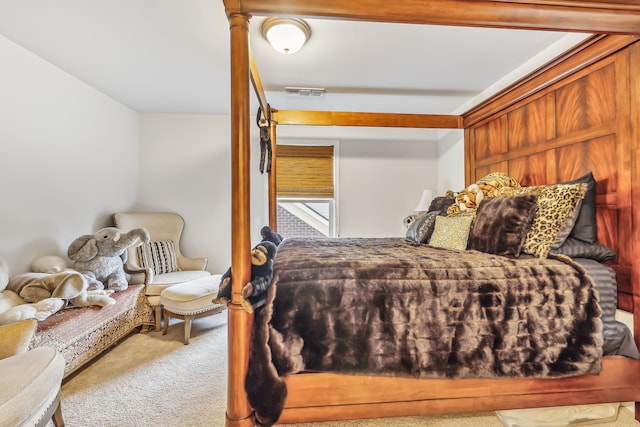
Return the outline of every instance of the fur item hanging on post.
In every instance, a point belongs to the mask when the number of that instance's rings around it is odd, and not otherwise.
[[[263,114],[262,107],[259,107],[256,118],[256,122],[260,130],[260,149],[261,153],[260,158],[260,172],[262,173],[266,172],[271,173],[272,150],[270,134],[271,116],[271,110],[269,104],[267,107],[268,110],[265,115],[264,119],[260,119]]]

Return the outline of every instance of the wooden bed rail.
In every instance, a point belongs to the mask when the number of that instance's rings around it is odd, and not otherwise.
[[[533,1],[514,0],[510,1],[472,0],[432,0],[428,1],[398,0],[303,0],[296,1],[285,0],[236,0],[236,7],[246,13],[256,15],[267,15],[309,17],[322,17],[340,19],[422,24],[469,26],[547,30],[618,34],[640,34],[640,5],[635,1],[596,1],[547,0]]]
[[[301,110],[278,110],[278,125],[304,125],[327,126],[349,126],[382,127],[420,128],[439,129],[463,129],[463,121],[461,116],[455,115],[411,114],[403,114],[356,112],[305,111]]]

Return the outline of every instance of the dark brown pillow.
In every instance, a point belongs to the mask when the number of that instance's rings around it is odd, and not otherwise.
[[[437,211],[446,212],[448,207],[452,205],[455,201],[455,199],[444,196],[440,196],[433,199],[428,209],[428,212]]]
[[[519,256],[534,218],[537,207],[535,194],[523,194],[508,196],[499,196],[483,200],[478,207],[471,231],[469,248],[492,254],[513,258]]]

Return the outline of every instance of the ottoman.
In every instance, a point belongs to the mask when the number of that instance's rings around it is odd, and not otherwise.
[[[192,320],[198,318],[218,313],[224,310],[226,306],[222,304],[216,304],[211,301],[216,297],[220,282],[221,275],[213,275],[174,285],[163,290],[160,295],[160,302],[163,307],[164,324],[163,329],[163,336],[167,333],[170,317],[184,319],[184,344],[189,345],[191,325]]]

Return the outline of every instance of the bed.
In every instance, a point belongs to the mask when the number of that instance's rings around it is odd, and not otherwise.
[[[229,375],[226,425],[247,427],[255,422],[244,386],[248,368],[254,317],[240,308],[240,286],[250,278],[249,163],[250,89],[249,74],[264,111],[267,107],[255,63],[251,62],[248,46],[248,23],[251,15],[291,15],[429,24],[478,25],[511,28],[551,29],[599,33],[512,86],[460,116],[410,115],[273,111],[271,134],[275,141],[275,124],[329,124],[379,126],[464,128],[465,138],[465,181],[471,184],[494,170],[505,171],[525,186],[569,181],[592,170],[597,182],[597,228],[599,241],[616,252],[617,258],[607,264],[616,273],[618,307],[633,313],[636,342],[640,336],[640,276],[634,264],[640,249],[640,234],[632,224],[640,222],[632,203],[638,198],[637,143],[640,139],[640,47],[634,34],[640,34],[640,7],[630,2],[538,2],[446,1],[427,2],[251,1],[226,0],[225,5],[230,23],[232,58],[232,235],[232,264],[236,278],[229,308]],[[640,401],[640,361],[622,355],[604,355],[597,373],[555,378],[408,378],[395,376],[306,373],[285,376],[287,395],[279,423],[507,409],[605,402]],[[274,190],[270,190],[270,213],[275,204]]]

